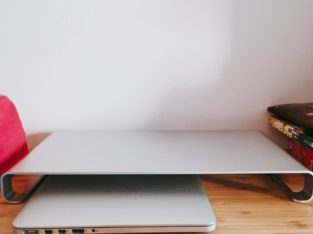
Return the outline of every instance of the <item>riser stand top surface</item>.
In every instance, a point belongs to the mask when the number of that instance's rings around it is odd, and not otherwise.
[[[276,178],[275,182],[279,184],[292,197],[296,196],[295,201],[302,200],[308,201],[312,199],[313,173],[306,168],[258,131],[207,131],[197,132],[189,131],[185,132],[179,131],[144,131],[120,132],[98,131],[60,131],[53,133],[22,160],[1,177],[2,194],[7,202],[19,202],[27,196],[33,187],[30,187],[30,191],[26,194],[18,195],[12,191],[11,180],[13,175],[23,174],[24,175],[31,174],[43,176],[48,175],[114,175],[173,174],[278,174],[305,174],[305,189],[297,195],[291,191],[280,181]]]

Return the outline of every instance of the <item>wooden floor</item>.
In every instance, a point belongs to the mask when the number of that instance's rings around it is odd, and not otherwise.
[[[313,234],[313,202],[306,204],[295,203],[288,200],[282,191],[265,175],[222,175],[217,176],[203,176],[202,180],[208,196],[212,204],[217,220],[217,228],[213,234],[244,234],[248,233],[259,234],[259,233],[266,234],[272,233],[279,234],[290,234],[299,233]],[[24,204],[16,205],[6,205],[0,197],[0,234],[12,234],[13,230],[10,223],[22,208]],[[303,182],[301,176],[289,176],[284,178],[294,190],[299,190]],[[30,150],[45,138],[48,134],[37,134],[28,138]],[[26,184],[29,178],[24,179],[20,178],[16,184],[16,188],[20,189]]]
[[[234,234],[251,233],[276,233],[274,234],[300,233],[313,234],[313,203],[305,204],[300,204],[289,201],[270,179],[265,176],[259,175],[225,175],[223,176],[203,176],[202,181],[215,212],[217,220],[217,228],[214,234],[230,233]],[[9,205],[4,203],[2,199],[0,201],[0,234],[9,234],[13,233],[11,222],[24,205]],[[295,189],[299,189],[302,179],[294,176],[286,179]]]

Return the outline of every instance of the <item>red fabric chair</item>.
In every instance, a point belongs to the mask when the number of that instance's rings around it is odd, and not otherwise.
[[[5,96],[0,96],[0,175],[1,175],[13,166],[20,160],[27,155],[29,151],[27,145],[25,132],[16,109],[13,103]]]

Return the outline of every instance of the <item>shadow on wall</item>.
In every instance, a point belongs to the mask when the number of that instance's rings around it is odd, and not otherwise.
[[[309,12],[312,7],[298,9],[300,5],[295,1],[248,1],[240,0],[231,2],[229,23],[230,35],[230,56],[222,71],[214,81],[200,86],[194,86],[187,83],[183,86],[169,91],[144,127],[148,129],[202,130],[241,129],[257,129],[263,132],[278,144],[282,144],[284,138],[268,127],[266,108],[271,105],[282,103],[313,101],[313,95],[313,53],[306,48],[313,48],[313,29],[308,30],[300,25],[308,25],[308,20],[313,21],[312,17],[308,18]],[[199,78],[195,76],[190,80]],[[298,78],[302,82],[297,82]]]

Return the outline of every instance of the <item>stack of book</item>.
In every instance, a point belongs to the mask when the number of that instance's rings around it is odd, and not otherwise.
[[[270,116],[268,120],[270,125],[277,130],[283,134],[288,137],[289,144],[289,151],[291,155],[303,164],[308,168],[313,171],[313,133],[312,129],[307,129],[291,123],[276,116]]]

